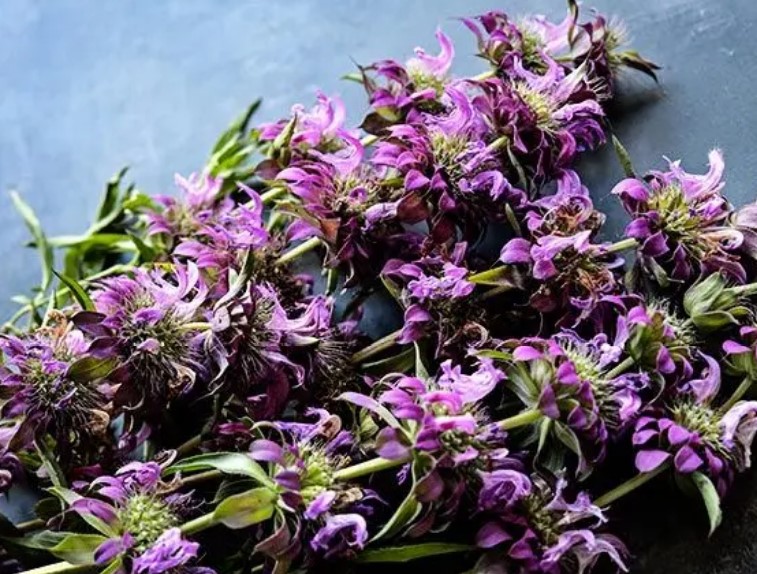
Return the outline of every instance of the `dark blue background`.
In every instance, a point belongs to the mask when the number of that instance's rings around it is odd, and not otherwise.
[[[365,105],[361,87],[337,79],[354,68],[352,61],[367,63],[382,57],[406,58],[417,44],[435,51],[434,30],[440,24],[457,42],[456,72],[472,74],[485,68],[473,57],[474,39],[454,18],[496,8],[519,14],[542,12],[557,18],[565,12],[560,0],[477,1],[425,0],[244,2],[227,0],[87,1],[0,0],[0,190],[16,188],[35,209],[50,235],[83,231],[107,178],[126,163],[141,189],[150,193],[171,192],[174,172],[188,173],[201,167],[214,138],[254,97],[265,98],[259,119],[279,118],[297,101],[311,102],[316,88],[342,95],[351,110],[351,119],[358,122]],[[757,166],[755,162],[757,11],[755,0],[615,0],[595,1],[598,10],[621,17],[628,25],[635,47],[663,66],[660,88],[637,76],[628,76],[613,123],[640,170],[660,165],[662,155],[682,159],[691,170],[704,169],[707,151],[714,145],[725,150],[729,197],[736,205],[757,199]],[[654,488],[620,511],[639,560],[635,565],[645,572],[757,572],[757,484],[753,475],[744,478],[726,503],[726,525],[707,544],[703,510]],[[27,290],[38,278],[35,252],[17,249],[27,238],[26,230],[6,199],[0,199],[0,259],[3,271],[0,287],[0,316],[10,315],[9,295]],[[581,170],[600,206],[611,214],[610,235],[620,236],[625,219],[608,191],[622,173],[606,149],[582,162]]]

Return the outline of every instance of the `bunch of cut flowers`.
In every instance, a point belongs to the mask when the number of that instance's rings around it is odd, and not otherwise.
[[[628,572],[634,560],[613,529],[617,502],[653,480],[701,499],[713,531],[721,521],[720,500],[750,463],[750,449],[757,427],[757,327],[753,297],[757,292],[757,203],[735,211],[723,194],[723,157],[712,150],[707,174],[690,174],[677,160],[641,176],[609,128],[606,111],[627,68],[655,77],[657,66],[626,46],[623,28],[597,14],[583,15],[572,1],[563,21],[493,12],[462,20],[486,69],[475,77],[456,77],[451,70],[456,47],[440,29],[437,51],[418,48],[406,62],[383,59],[348,76],[364,88],[370,109],[359,127],[348,126],[342,100],[322,94],[275,123],[254,124],[258,101],[219,138],[205,167],[189,177],[176,176],[177,194],[151,197],[126,184],[124,171],[110,180],[92,225],[78,236],[47,237],[26,202],[13,195],[42,263],[42,278],[0,335],[0,489],[12,504],[20,492],[35,495],[33,518],[21,523],[0,519],[0,572],[34,574],[223,574],[381,571],[391,564],[440,565],[449,573],[584,573],[594,568]],[[624,239],[613,243],[602,240],[605,220],[574,168],[577,158],[611,140],[627,176],[612,191],[629,216]],[[368,334],[362,316],[378,309],[396,309],[398,329]]]

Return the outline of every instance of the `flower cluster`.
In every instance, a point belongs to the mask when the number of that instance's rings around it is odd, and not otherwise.
[[[580,155],[605,143],[608,103],[615,93],[622,67],[653,74],[656,66],[626,47],[622,27],[598,14],[584,20],[572,0],[562,22],[492,12],[464,20],[489,70],[472,77],[455,76],[451,37],[437,30],[438,52],[417,48],[413,58],[364,64],[354,76],[366,89],[370,110],[358,129],[350,125],[343,101],[317,92],[315,106],[297,105],[281,121],[251,126],[252,109],[220,137],[206,166],[188,178],[177,177],[178,195],[149,197],[111,181],[96,222],[74,245],[34,233],[45,267],[42,283],[0,335],[0,492],[26,487],[47,494],[36,508],[38,520],[4,527],[0,569],[31,567],[26,549],[44,550],[63,562],[42,567],[60,574],[91,568],[110,574],[190,574],[318,571],[446,555],[459,571],[567,574],[601,568],[624,572],[634,565],[622,542],[609,532],[607,507],[667,471],[684,492],[701,494],[714,527],[720,518],[719,500],[747,467],[757,427],[757,402],[750,400],[757,374],[757,328],[752,297],[757,294],[757,207],[734,209],[724,196],[722,153],[711,152],[709,173],[692,176],[677,163],[637,178],[621,145],[614,142],[628,176],[613,193],[630,216],[625,239],[605,242],[604,217],[575,169]],[[382,295],[400,304],[379,321],[396,329],[377,337],[362,314],[375,315]],[[598,486],[626,474],[626,481],[602,494]],[[55,289],[51,261],[65,266]]]

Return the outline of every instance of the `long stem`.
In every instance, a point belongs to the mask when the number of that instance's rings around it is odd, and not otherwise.
[[[622,362],[617,365],[605,375],[608,380],[614,379],[632,367],[635,363],[634,359],[630,356],[625,358]]]
[[[732,396],[720,407],[720,411],[724,413],[731,409],[744,395],[753,385],[754,381],[751,377],[748,376],[747,375],[734,392]]]
[[[190,322],[180,325],[179,329],[186,331],[191,331],[195,330],[204,331],[211,329],[212,325],[208,322]]]
[[[366,475],[401,466],[409,461],[409,457],[405,458],[391,459],[378,458],[370,460],[336,471],[333,476],[334,480],[341,481],[349,481]]]
[[[636,489],[645,484],[666,470],[671,466],[671,461],[668,460],[650,472],[645,473],[641,473],[616,487],[598,498],[594,500],[594,504],[599,507],[603,507],[610,504]]]
[[[633,238],[627,238],[611,244],[605,248],[605,253],[615,253],[624,251],[630,249],[635,248],[638,244],[637,240]]]
[[[390,348],[395,345],[401,333],[401,330],[397,330],[375,341],[363,349],[352,355],[351,362],[357,364],[363,363],[367,359],[381,352]]]
[[[266,205],[279,198],[287,194],[287,188],[283,187],[274,187],[269,190],[261,194],[260,198],[264,205]]]
[[[281,255],[276,261],[276,265],[282,265],[290,262],[305,254],[319,246],[321,243],[321,239],[317,237],[312,237]]]
[[[499,427],[504,430],[509,430],[533,423],[540,419],[542,415],[541,411],[537,409],[528,409],[518,414],[498,422]]]
[[[216,470],[210,470],[203,472],[186,477],[181,479],[181,487],[192,486],[196,484],[215,479],[219,479],[223,477],[223,472]]]
[[[24,571],[20,574],[64,574],[62,573],[70,574],[92,570],[96,568],[96,565],[86,564],[80,564],[78,565],[67,562],[59,562],[56,563]]]

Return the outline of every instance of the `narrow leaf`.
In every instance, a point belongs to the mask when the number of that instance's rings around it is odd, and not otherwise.
[[[95,308],[94,304],[84,288],[75,280],[61,273],[54,271],[55,274],[60,280],[70,291],[73,297],[85,311],[94,311]]]
[[[615,152],[626,177],[635,178],[636,174],[629,154],[618,138],[613,133],[612,137],[612,141]]]
[[[40,257],[42,276],[41,288],[43,293],[47,290],[52,280],[53,252],[48,243],[39,221],[36,215],[32,209],[20,196],[17,192],[12,191],[10,195],[15,207],[22,217],[33,238]]]
[[[692,474],[692,479],[695,485],[698,489],[701,495],[708,514],[710,526],[709,534],[712,535],[722,521],[722,511],[720,505],[720,498],[715,487],[709,478],[701,472],[698,471]]]
[[[447,554],[466,552],[474,549],[474,547],[464,544],[458,544],[439,542],[430,542],[403,546],[387,547],[367,550],[362,552],[357,559],[358,562],[367,563],[403,563],[422,558]]]
[[[166,470],[166,473],[189,472],[213,469],[229,475],[238,475],[251,477],[261,484],[272,486],[274,483],[262,466],[245,453],[207,453],[187,458],[173,465]]]

